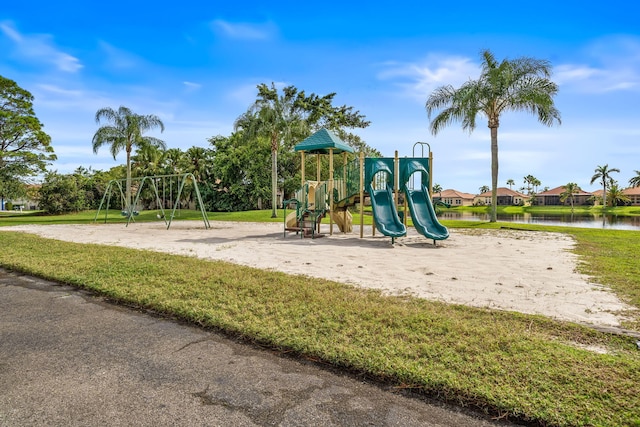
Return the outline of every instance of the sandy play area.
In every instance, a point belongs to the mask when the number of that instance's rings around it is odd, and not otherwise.
[[[410,227],[408,236],[397,240],[392,247],[391,239],[378,234],[372,238],[370,226],[364,229],[364,238],[360,240],[358,227],[350,234],[340,234],[335,227],[333,236],[316,239],[301,239],[291,232],[284,239],[282,223],[258,223],[212,222],[209,230],[199,221],[174,221],[168,231],[163,222],[122,224],[58,225],[33,225],[5,227],[1,230],[25,231],[45,237],[82,243],[96,243],[159,251],[225,261],[265,269],[324,278],[359,286],[380,289],[389,294],[408,294],[439,301],[546,315],[559,319],[604,326],[618,326],[620,320],[615,313],[629,308],[608,290],[576,272],[577,257],[569,251],[574,243],[571,238],[561,234],[504,230],[452,230],[450,238],[435,245]],[[329,226],[323,226],[322,232],[328,234]]]

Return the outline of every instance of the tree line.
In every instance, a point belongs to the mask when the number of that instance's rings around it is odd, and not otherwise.
[[[362,151],[369,155],[381,155],[378,151],[370,147],[349,129],[366,127],[370,124],[361,113],[346,105],[333,106],[335,92],[322,96],[300,90],[292,85],[280,90],[273,84],[258,84],[257,100],[234,122],[234,131],[228,136],[216,135],[208,139],[205,147],[193,146],[185,151],[167,147],[164,141],[144,135],[155,128],[164,131],[164,124],[158,116],[139,114],[124,106],[114,109],[106,106],[95,113],[95,120],[98,127],[91,140],[94,153],[106,146],[114,159],[123,150],[126,154],[126,164],[106,171],[96,171],[82,167],[69,174],[47,171],[45,167],[55,160],[50,138],[42,130],[42,125],[35,117],[32,105],[33,97],[11,80],[2,78],[3,91],[0,98],[7,101],[0,109],[0,198],[11,199],[26,197],[31,177],[40,174],[45,175],[36,198],[42,210],[53,214],[98,208],[109,182],[113,180],[124,180],[125,194],[123,200],[114,200],[115,205],[125,210],[131,209],[136,189],[134,183],[136,177],[167,175],[193,174],[208,211],[237,211],[253,209],[272,208],[275,214],[277,193],[290,194],[298,188],[300,180],[300,158],[293,151],[294,145],[321,128],[332,130],[357,151]],[[23,131],[12,131],[8,127],[12,120],[22,120]],[[148,191],[141,196],[142,205],[151,206],[155,201]],[[193,185],[187,185],[184,203],[189,204],[193,199]],[[12,106],[16,94],[23,100],[20,110]],[[329,165],[321,163],[325,176]],[[10,133],[19,135],[10,139]]]
[[[99,192],[105,175],[127,181],[123,207],[130,210],[132,201],[132,178],[143,174],[193,172],[209,210],[234,211],[268,207],[275,213],[278,193],[291,194],[299,184],[300,160],[292,150],[295,144],[323,127],[333,131],[356,150],[372,156],[381,154],[350,131],[356,128],[366,128],[370,123],[363,114],[349,106],[333,106],[335,92],[322,96],[290,86],[278,90],[274,84],[258,84],[256,101],[234,121],[234,131],[228,136],[212,136],[207,147],[193,147],[183,153],[176,149],[166,149],[164,141],[143,135],[147,131],[157,128],[164,131],[164,124],[157,116],[138,114],[123,106],[116,110],[108,107],[98,110],[95,117],[99,127],[92,139],[94,152],[107,145],[114,159],[123,149],[126,153],[126,166],[106,172],[77,171],[62,178],[55,172],[46,172],[46,167],[56,159],[49,136],[45,133],[33,110],[31,94],[12,81],[0,76],[0,198],[15,198],[26,194],[26,185],[33,176],[46,173],[41,192],[56,184],[58,192],[84,189],[84,197],[57,197],[68,200],[66,205],[59,200],[53,205],[46,196],[41,195],[41,206],[51,212],[78,210],[95,207],[95,197],[89,197],[89,193]],[[436,135],[448,125],[459,122],[464,130],[471,132],[475,129],[478,117],[486,118],[490,133],[492,206],[490,220],[496,221],[498,170],[498,131],[502,114],[507,111],[523,111],[534,115],[542,125],[560,124],[560,113],[553,103],[559,87],[550,79],[552,67],[548,61],[525,57],[498,61],[488,49],[481,52],[481,72],[478,79],[468,81],[458,88],[447,85],[434,89],[425,104],[431,132]],[[591,183],[601,179],[603,186],[603,204],[607,205],[617,188],[608,176],[617,169],[597,171]],[[535,177],[527,176],[525,182],[529,191],[541,184]],[[635,171],[637,175],[629,181],[632,186],[640,185],[640,171]],[[98,189],[87,190],[86,186],[96,185]]]

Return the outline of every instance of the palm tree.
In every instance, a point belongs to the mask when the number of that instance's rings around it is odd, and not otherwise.
[[[515,181],[512,179],[508,179],[506,182],[507,186],[508,185],[511,191],[513,185],[515,185]]]
[[[184,167],[183,165],[185,153],[178,148],[171,148],[165,151],[163,166],[163,174],[178,174],[183,173]]]
[[[571,209],[572,214],[574,210],[574,202],[575,198],[574,195],[578,193],[580,189],[577,183],[569,182],[564,187],[564,191],[560,195],[560,201],[564,203],[568,198],[570,201]]]
[[[560,113],[555,107],[553,100],[558,91],[558,86],[550,80],[551,66],[548,61],[525,57],[498,62],[489,50],[484,50],[482,54],[481,74],[478,80],[469,80],[456,90],[450,85],[437,88],[429,97],[425,105],[429,119],[437,109],[443,109],[433,120],[430,125],[431,131],[435,135],[446,126],[454,122],[461,121],[463,130],[473,131],[476,126],[476,115],[481,114],[487,118],[491,136],[492,203],[490,221],[496,223],[497,217],[498,149],[498,130],[501,114],[506,111],[525,111],[536,115],[540,123],[550,126],[556,121],[560,123]]]
[[[165,151],[158,147],[151,145],[144,145],[138,149],[137,153],[131,157],[132,176],[140,176],[138,177],[159,175],[163,174],[163,165],[165,161]]]
[[[617,206],[620,204],[624,204],[630,201],[628,196],[624,194],[623,190],[619,187],[618,183],[612,180],[609,186],[609,204],[613,207]]]
[[[635,169],[636,176],[632,177],[629,181],[629,185],[632,187],[640,187],[640,171],[636,170]]]
[[[262,135],[269,138],[271,146],[272,168],[272,218],[277,218],[278,160],[278,152],[281,144],[291,141],[295,136],[304,134],[307,130],[306,122],[301,119],[299,100],[305,94],[299,94],[294,85],[283,88],[283,95],[279,95],[273,82],[270,89],[266,84],[258,84],[258,98],[250,109],[238,118],[234,124],[235,130],[242,129],[247,139],[254,140]]]
[[[432,188],[432,193],[438,193],[440,200],[441,198],[442,186],[439,184],[434,184]]]
[[[527,186],[526,190],[529,195],[536,193],[537,193],[537,187],[541,184],[540,180],[533,176],[534,175],[529,174],[523,178],[524,181]]]
[[[480,194],[485,193],[489,191],[490,191],[490,187],[486,185],[484,185],[479,188],[479,190]]]
[[[609,175],[614,172],[620,172],[620,170],[616,168],[609,169],[608,164],[606,164],[603,166],[598,165],[593,176],[592,177],[590,183],[591,184],[598,180],[602,183],[603,189],[603,207],[607,207],[607,182],[613,178]]]
[[[208,179],[212,168],[212,154],[211,150],[194,146],[186,150],[183,159],[186,167],[185,172],[193,174],[197,182],[201,183]]]
[[[101,145],[110,145],[110,151],[115,160],[116,156],[123,148],[126,152],[126,164],[127,168],[126,181],[126,210],[131,213],[131,153],[133,146],[140,147],[146,145],[152,145],[166,150],[166,144],[161,140],[153,137],[143,136],[144,132],[158,127],[164,132],[164,125],[160,118],[154,115],[140,115],[133,112],[128,107],[120,106],[117,111],[109,107],[100,109],[96,112],[95,119],[99,125],[102,119],[110,123],[99,128],[94,135],[92,140],[93,150],[96,155]]]
[[[531,183],[533,185],[534,189],[534,191],[532,192],[536,193],[538,192],[538,188],[541,184],[541,181],[538,179],[534,177]]]

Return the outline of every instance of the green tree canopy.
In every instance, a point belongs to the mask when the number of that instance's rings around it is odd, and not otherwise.
[[[272,217],[276,216],[278,181],[278,153],[281,148],[288,150],[292,149],[294,144],[322,127],[335,131],[349,141],[350,137],[343,128],[363,128],[369,125],[362,114],[345,105],[338,107],[332,106],[335,92],[324,96],[313,94],[307,95],[292,85],[283,88],[281,94],[272,82],[271,86],[261,84],[257,86],[258,94],[256,101],[249,109],[236,120],[234,128],[247,141],[256,141],[261,138],[265,138],[270,142],[271,160],[271,177]],[[352,142],[361,143],[359,139],[351,136]]]
[[[26,178],[45,172],[48,164],[56,159],[51,143],[51,138],[42,130],[43,126],[36,116],[33,107],[33,97],[30,92],[19,87],[15,81],[0,76],[0,181],[12,181],[17,180],[22,181]]]
[[[54,171],[46,174],[39,191],[39,204],[41,209],[47,213],[52,214],[57,214],[73,212],[78,212],[89,208],[91,204],[91,199],[93,195],[87,187],[88,181],[88,177],[82,174],[82,172],[71,174],[59,174]]]
[[[252,143],[247,143],[239,133],[233,133],[230,137],[218,136],[208,139],[214,152],[213,169],[216,177],[210,193],[205,196],[207,207],[215,211],[239,211],[260,208],[263,200],[268,200],[271,194],[270,185],[270,141],[263,137],[255,139]]]
[[[491,223],[496,221],[498,170],[498,131],[501,115],[507,111],[525,111],[536,115],[540,123],[550,126],[556,122],[560,123],[560,113],[555,107],[553,100],[558,91],[558,86],[550,80],[551,66],[548,61],[525,57],[498,62],[489,50],[484,50],[481,55],[482,60],[480,77],[476,80],[469,80],[457,89],[449,85],[439,87],[430,95],[425,105],[429,120],[435,112],[439,111],[430,124],[431,132],[435,135],[445,127],[455,122],[461,122],[463,130],[474,131],[478,114],[488,119],[491,137],[492,204],[490,218]]]

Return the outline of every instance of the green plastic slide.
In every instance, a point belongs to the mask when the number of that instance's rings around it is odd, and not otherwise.
[[[406,227],[399,219],[393,197],[392,187],[388,184],[385,189],[375,190],[369,185],[368,191],[370,195],[374,220],[377,229],[386,236],[394,238],[406,235]]]
[[[367,183],[366,190],[370,196],[373,216],[376,228],[386,236],[392,237],[392,239],[406,235],[406,227],[399,218],[393,196],[393,188],[391,184],[393,181],[393,159],[377,158],[367,158],[365,161],[365,179]],[[384,182],[377,184],[383,188],[374,189],[372,183],[376,180]]]
[[[417,159],[403,158],[400,165],[402,185],[410,211],[414,227],[421,234],[428,238],[435,240],[443,240],[449,238],[449,230],[438,221],[436,214],[427,189],[424,184],[428,179],[428,174],[424,159]],[[421,189],[410,189],[408,185],[409,181],[414,173],[421,173]]]

